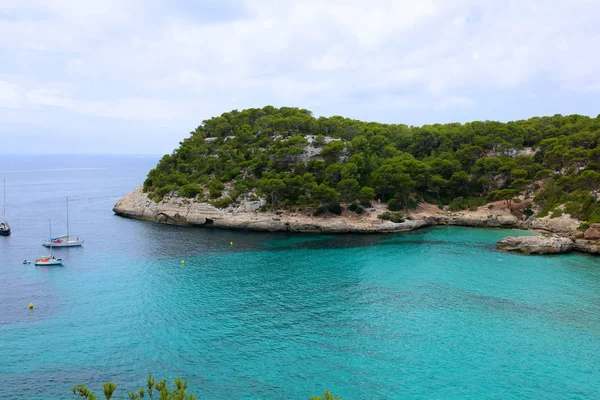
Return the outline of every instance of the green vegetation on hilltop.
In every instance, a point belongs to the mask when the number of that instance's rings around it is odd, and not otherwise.
[[[407,210],[422,200],[448,206],[451,210],[474,209],[488,201],[504,200],[508,206],[517,195],[526,198],[535,196],[535,202],[542,208],[540,215],[568,213],[590,222],[600,222],[600,208],[596,194],[600,180],[600,117],[592,118],[580,115],[541,117],[505,123],[490,121],[426,125],[420,127],[359,121],[337,116],[315,118],[309,110],[295,108],[267,106],[261,109],[235,110],[205,121],[172,153],[163,157],[144,182],[144,190],[157,202],[171,192],[224,208],[245,198],[264,197],[270,209],[289,208],[316,208],[355,202],[365,205],[376,199],[387,202],[390,211]]]

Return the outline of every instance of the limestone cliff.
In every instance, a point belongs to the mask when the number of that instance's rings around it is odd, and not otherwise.
[[[264,202],[242,200],[238,206],[219,209],[206,202],[198,202],[180,197],[168,196],[158,203],[152,200],[139,187],[115,203],[113,211],[120,216],[131,218],[172,224],[263,231],[320,232],[341,233],[345,232],[364,233],[393,232],[408,231],[427,226],[440,225],[453,225],[479,227],[528,229],[552,232],[551,236],[544,235],[524,237],[507,237],[497,244],[499,249],[518,251],[529,254],[549,254],[579,251],[594,254],[600,254],[600,247],[583,236],[596,237],[599,226],[594,225],[585,233],[580,232],[576,235],[579,221],[564,215],[559,218],[531,218],[523,222],[506,210],[481,208],[475,212],[460,212],[456,213],[439,210],[436,206],[421,207],[413,212],[410,219],[400,223],[380,220],[377,216],[386,210],[384,205],[376,204],[361,215],[347,212],[340,216],[313,216],[309,214],[279,211],[275,212],[258,212]]]
[[[224,228],[265,231],[322,232],[392,232],[411,230],[428,224],[422,220],[408,220],[402,223],[395,223],[378,219],[376,213],[367,211],[362,217],[354,213],[337,217],[316,217],[309,215],[285,212],[258,212],[262,202],[258,201],[241,201],[240,206],[218,209],[205,202],[198,202],[176,197],[167,197],[162,201],[157,203],[150,199],[139,187],[119,200],[112,209],[115,213],[124,217],[167,223],[194,226],[209,226]]]

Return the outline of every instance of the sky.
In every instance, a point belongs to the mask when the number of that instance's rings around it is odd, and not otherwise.
[[[227,111],[268,105],[307,108],[317,116],[339,115],[364,120],[413,125],[480,120],[509,121],[544,115],[581,114],[596,117],[600,112],[600,3],[596,0],[311,0],[290,2],[270,0],[219,1],[215,0],[55,0],[0,0],[0,154],[54,153],[63,154],[168,154],[204,120]]]

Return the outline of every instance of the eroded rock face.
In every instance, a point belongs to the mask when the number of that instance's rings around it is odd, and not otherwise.
[[[424,219],[429,225],[455,225],[481,227],[497,227],[510,228],[517,227],[519,223],[518,218],[512,215],[471,215],[465,214],[447,215],[437,214],[432,216],[426,217]]]
[[[600,240],[600,223],[594,223],[585,231],[583,237],[587,240]]]
[[[575,243],[574,250],[590,254],[600,255],[600,245],[597,245],[596,243],[585,240],[575,240]]]
[[[113,211],[117,214],[126,217],[145,220],[184,225],[202,225],[206,224],[206,217],[214,220],[221,219],[225,213],[224,211],[216,208],[207,203],[198,203],[187,199],[175,198],[166,198],[163,202],[157,203],[152,200],[142,191],[141,186],[119,200],[114,206]]]
[[[545,218],[533,218],[521,224],[522,228],[526,229],[543,230],[555,233],[568,234],[576,231],[580,223],[577,219],[573,219],[568,214],[564,214],[560,217],[556,218],[543,217]]]
[[[499,249],[510,251],[517,251],[526,254],[553,254],[566,253],[575,249],[575,242],[568,238],[555,235],[540,235],[538,236],[527,236],[517,237],[509,236],[499,241],[496,246]]]
[[[242,201],[239,205],[225,209],[218,209],[205,202],[197,202],[188,199],[173,197],[167,197],[162,201],[157,203],[149,199],[140,187],[119,200],[114,206],[113,211],[120,216],[166,223],[195,226],[208,225],[213,227],[262,231],[321,232],[341,233],[348,232],[364,233],[369,232],[389,232],[406,231],[429,225],[421,219],[407,221],[400,223],[378,220],[375,213],[361,216],[343,217],[316,217],[283,213],[261,213],[257,211],[263,203],[262,201]]]

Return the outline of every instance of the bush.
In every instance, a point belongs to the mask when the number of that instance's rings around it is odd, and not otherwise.
[[[154,192],[155,196],[158,200],[162,200],[167,194],[175,190],[175,186],[173,184],[169,184],[159,188]]]
[[[210,198],[214,199],[218,199],[222,194],[222,190],[224,189],[224,185],[222,182],[212,179],[208,186],[209,190],[209,194]]]
[[[578,228],[579,231],[585,231],[589,228],[590,224],[586,222],[581,222]]]
[[[600,213],[596,213],[589,216],[588,221],[590,224],[595,223],[600,223]]]
[[[544,207],[538,214],[537,216],[538,218],[542,218],[548,216],[548,215],[550,211],[548,208]]]
[[[448,207],[448,210],[453,212],[462,210],[460,204],[451,203]]]
[[[313,216],[319,216],[325,213],[326,213],[327,209],[325,206],[321,206],[317,208],[313,214]]]
[[[391,216],[391,213],[387,211],[377,216],[379,218],[377,219],[386,220],[390,220]]]
[[[494,208],[494,206],[495,205],[491,204],[488,206],[488,210],[489,208],[490,210]]]
[[[481,197],[471,197],[465,198],[460,196],[453,199],[450,203],[448,209],[451,211],[458,211],[465,210],[476,211],[479,206],[485,205],[485,199]]]
[[[473,207],[478,208],[476,207],[482,206],[486,204],[486,202],[485,198],[481,197],[469,197],[468,199],[467,197],[466,203],[469,207],[469,208]]]
[[[214,207],[222,209],[226,208],[231,205],[233,201],[231,198],[232,197],[224,197],[224,198],[213,200],[211,203]]]
[[[335,398],[332,394],[332,393],[327,390],[326,390],[324,394],[322,396],[316,397],[311,397],[310,400],[343,400],[340,398]]]
[[[313,144],[314,147],[318,148],[322,147],[325,143],[325,136],[322,134],[320,134],[316,136],[312,144]]]
[[[464,198],[459,196],[459,197],[454,198],[450,203],[448,209],[451,211],[455,211],[466,210],[468,207]]]
[[[268,211],[268,207],[267,205],[263,205],[259,208],[259,212],[262,212],[263,213]]]
[[[189,198],[193,198],[195,197],[203,191],[200,185],[190,183],[192,184],[187,184],[180,189],[179,191],[179,195],[183,197]]]
[[[355,202],[352,202],[348,208],[349,210],[354,212],[360,215],[361,214],[366,210],[360,205]]]
[[[390,211],[398,211],[402,210],[402,206],[401,202],[397,199],[393,199],[389,201],[388,200],[387,206]]]
[[[341,215],[342,213],[342,208],[340,204],[341,203],[332,203],[328,205],[327,206],[327,210],[331,213],[337,215]]]
[[[529,203],[524,211],[524,215],[528,218],[535,214],[533,210],[532,211],[531,206]]]
[[[563,211],[560,209],[554,209],[550,218],[557,218],[563,215]]]
[[[379,219],[384,220],[390,221],[396,223],[401,223],[405,221],[404,216],[400,213],[391,213],[387,211],[377,216]]]
[[[155,378],[150,373],[145,387],[135,391],[128,392],[129,399],[135,400],[145,398],[146,393],[151,398],[158,398],[166,400],[195,400],[197,399],[192,392],[187,392],[187,381],[182,381],[179,377],[174,380],[171,387],[167,386],[166,379],[156,382]],[[81,383],[72,388],[72,392],[79,399],[95,400],[99,398],[93,392],[82,383]],[[103,393],[106,399],[111,399],[118,385],[108,382],[103,385]]]
[[[242,194],[240,191],[234,188],[234,189],[229,190],[228,195],[229,193],[229,197],[234,201],[237,201],[238,199]]]

